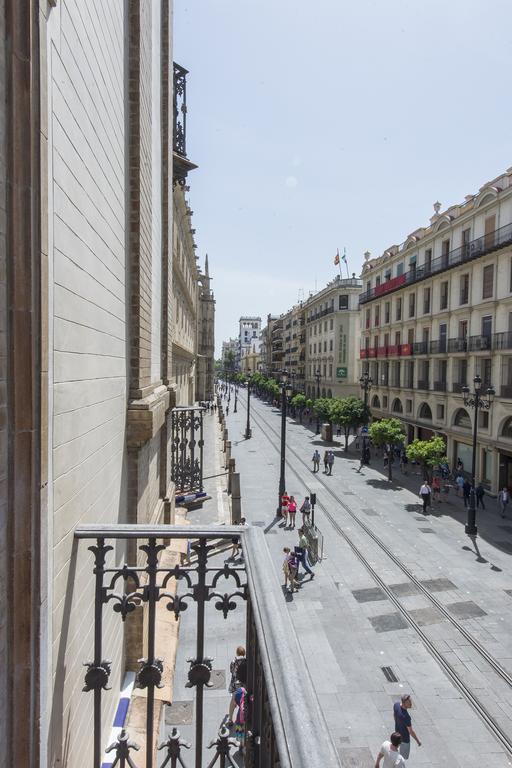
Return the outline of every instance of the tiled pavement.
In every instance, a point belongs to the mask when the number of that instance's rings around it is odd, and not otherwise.
[[[353,595],[356,590],[376,588],[375,582],[319,508],[315,520],[325,536],[327,558],[317,568],[315,581],[307,583],[287,606],[300,638],[302,649],[340,756],[347,764],[371,766],[380,741],[392,730],[391,707],[394,698],[406,690],[412,691],[414,706],[411,717],[424,746],[412,746],[410,765],[478,766],[484,753],[492,764],[509,766],[512,762],[439,666],[393,604],[379,592]],[[452,497],[436,506],[435,513],[424,519],[417,498],[421,477],[399,477],[391,485],[375,465],[357,474],[358,458],[354,448],[346,460],[337,448],[333,477],[312,474],[310,460],[315,444],[322,442],[309,430],[289,419],[287,423],[287,444],[307,462],[305,467],[288,453],[287,490],[300,498],[308,490],[316,490],[319,501],[360,549],[386,585],[395,585],[393,591],[437,648],[478,695],[506,732],[512,736],[512,691],[506,683],[498,681],[477,652],[439,612],[324,489],[325,482],[476,638],[512,673],[512,604],[506,590],[512,588],[512,567],[506,546],[492,544],[506,540],[507,532],[492,500],[488,500],[486,517],[479,520],[478,556],[463,531],[463,502]],[[263,415],[279,433],[279,414],[258,401],[254,401],[253,440],[241,443],[233,450],[241,473],[243,505],[248,520],[273,521],[279,468],[278,437],[259,420]],[[284,543],[294,543],[295,534],[277,527],[267,541],[276,561],[276,575],[280,577],[280,552]],[[245,408],[229,418],[230,437],[243,431]],[[399,681],[388,682],[381,668],[390,666]]]
[[[315,520],[324,534],[326,556],[313,581],[306,582],[293,600],[283,598],[283,610],[289,610],[302,650],[342,764],[371,768],[380,742],[392,732],[392,702],[406,690],[414,695],[413,724],[424,746],[412,745],[410,765],[445,766],[509,766],[512,761],[435,661],[423,643],[324,514],[318,507]],[[288,419],[287,444],[309,463],[304,467],[289,453],[290,465],[287,469],[287,491],[303,498],[306,489],[317,490],[319,502],[351,538],[381,578],[413,616],[432,643],[467,682],[503,728],[512,737],[512,690],[497,678],[477,652],[351,518],[341,504],[329,496],[322,483],[326,483],[439,600],[510,672],[512,667],[511,563],[507,545],[512,538],[490,502],[485,518],[479,521],[478,555],[463,532],[463,512],[453,498],[435,508],[435,514],[423,517],[416,497],[418,477],[399,478],[390,485],[374,466],[357,473],[358,460],[354,450],[346,460],[337,449],[333,477],[311,475],[309,460],[318,438],[305,428]],[[241,474],[243,510],[250,523],[267,526],[267,539],[279,580],[282,546],[295,543],[296,534],[273,525],[279,467],[276,436],[260,419],[264,417],[279,431],[279,414],[254,400],[253,439],[243,441],[246,414],[244,404],[228,420],[234,455]],[[243,631],[243,612],[224,623],[221,616],[209,617],[207,652],[215,658],[214,669],[225,670]],[[174,701],[191,700],[190,690],[184,688],[185,661],[194,646],[193,626],[182,622]],[[207,691],[208,711],[207,735],[213,735],[225,711],[229,695],[225,689]]]

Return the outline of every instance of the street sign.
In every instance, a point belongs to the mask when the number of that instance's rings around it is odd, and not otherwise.
[[[337,367],[336,370],[336,377],[339,378],[347,378],[348,374],[348,369],[345,365],[341,367]]]
[[[368,434],[368,425],[367,427],[366,425],[361,428],[361,434]]]

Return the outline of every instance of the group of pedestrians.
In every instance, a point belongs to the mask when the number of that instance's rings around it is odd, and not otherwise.
[[[432,508],[432,501],[441,502],[441,481],[439,476],[434,476],[431,485],[426,478],[420,488],[419,495],[423,505],[423,513],[426,514],[428,508]],[[472,485],[468,478],[458,474],[455,481],[456,485],[456,495],[463,499],[464,507],[468,508],[470,504],[470,500]],[[510,501],[510,492],[505,485],[500,491],[498,495],[498,503],[502,519],[504,518]],[[480,481],[475,488],[476,509],[480,508],[485,511],[486,507],[484,502],[485,490],[483,483]]]
[[[324,474],[332,475],[332,470],[334,463],[334,452],[330,449],[326,449],[324,453],[323,461],[324,465]],[[312,457],[313,467],[313,474],[319,471],[321,457],[318,449],[315,449]]]
[[[382,760],[382,768],[398,768],[406,765],[405,761],[409,758],[411,737],[415,740],[418,746],[421,746],[421,742],[417,736],[412,726],[412,721],[408,710],[412,707],[412,699],[410,694],[403,694],[400,701],[395,702],[393,709],[393,713],[395,724],[395,731],[391,734],[389,739],[383,743],[377,756],[375,764],[375,768],[379,768]]]
[[[288,528],[295,528],[295,524],[297,509],[297,503],[293,495],[289,496],[287,492],[285,491],[281,498],[281,516],[282,520],[281,527]],[[302,526],[309,525],[311,513],[311,508],[310,497],[306,496],[299,510],[302,515]]]
[[[246,651],[244,645],[237,646],[235,658],[230,662],[230,683],[228,689],[231,695],[229,706],[228,714],[225,722],[228,728],[233,728],[240,752],[242,752],[245,744],[245,725],[247,718],[247,666]],[[237,715],[234,717],[235,709]]]
[[[283,549],[283,561],[282,568],[284,576],[284,589],[292,593],[297,592],[302,583],[300,580],[301,575],[300,570],[300,565],[304,569],[305,573],[309,575],[312,581],[315,575],[311,567],[308,556],[309,552],[309,546],[304,527],[298,529],[298,545],[294,546],[293,550],[286,545]]]

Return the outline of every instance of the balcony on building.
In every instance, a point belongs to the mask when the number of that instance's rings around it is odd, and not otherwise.
[[[106,745],[113,765],[175,766],[237,765],[241,768],[334,768],[340,763],[309,675],[304,673],[303,659],[296,631],[284,606],[282,592],[262,530],[253,526],[191,526],[123,524],[119,525],[88,525],[75,529],[75,542],[89,565],[90,583],[80,598],[92,602],[94,621],[94,642],[83,650],[85,688],[78,695],[81,706],[90,708],[94,755],[76,757],[76,765],[99,766]],[[224,660],[207,656],[216,647],[214,623],[208,624],[212,612],[224,619],[228,633],[231,625],[242,636],[247,658],[245,752],[238,755],[229,730],[215,721],[218,710],[204,691],[216,680],[214,667]],[[103,622],[118,622],[119,632],[136,622],[145,632],[145,658],[140,660],[134,690],[141,689],[133,717],[128,713],[125,730],[117,729],[111,738],[102,716],[111,700],[110,686],[124,672],[122,658],[105,661],[108,644]],[[171,647],[168,638],[178,620],[187,621],[195,640],[195,655],[185,662],[192,707],[190,722],[196,757],[189,763],[186,745],[176,728],[166,726],[166,702],[172,701]],[[244,559],[234,563],[216,556],[236,535],[241,542]],[[127,563],[115,555],[121,549],[127,553]]]
[[[429,346],[427,341],[423,341],[419,342],[413,342],[413,351],[414,355],[424,355],[428,354]]]
[[[198,167],[187,157],[186,140],[187,127],[186,123],[187,117],[186,92],[186,78],[189,72],[183,67],[175,62],[173,64],[173,180],[181,185],[185,184],[188,173]]]
[[[509,332],[494,333],[492,341],[492,348],[495,350],[508,350],[512,349],[512,332],[508,331]]]
[[[394,292],[427,279],[436,274],[444,272],[512,244],[512,224],[508,224],[473,240],[464,244],[431,260],[431,262],[420,266],[412,265],[410,270],[405,273],[394,278],[390,277],[379,285],[365,291],[359,297],[360,305]]]
[[[477,335],[475,336],[470,336],[468,345],[469,351],[490,351],[492,344],[492,335]]]
[[[440,340],[435,340],[430,342],[430,354],[445,354],[447,351],[447,339],[442,339]]]
[[[418,379],[417,386],[418,390],[424,390],[428,391],[429,389],[429,381],[426,379]]]
[[[448,339],[448,352],[452,353],[467,352],[468,350],[468,341],[467,337],[462,337],[460,338],[452,338]]]

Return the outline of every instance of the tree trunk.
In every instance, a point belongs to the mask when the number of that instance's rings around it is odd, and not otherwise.
[[[388,457],[388,480],[391,481],[392,481],[392,466],[391,457]]]
[[[344,447],[345,452],[348,452],[348,444],[349,430],[347,431],[346,427],[344,431],[345,441],[345,449]]]

